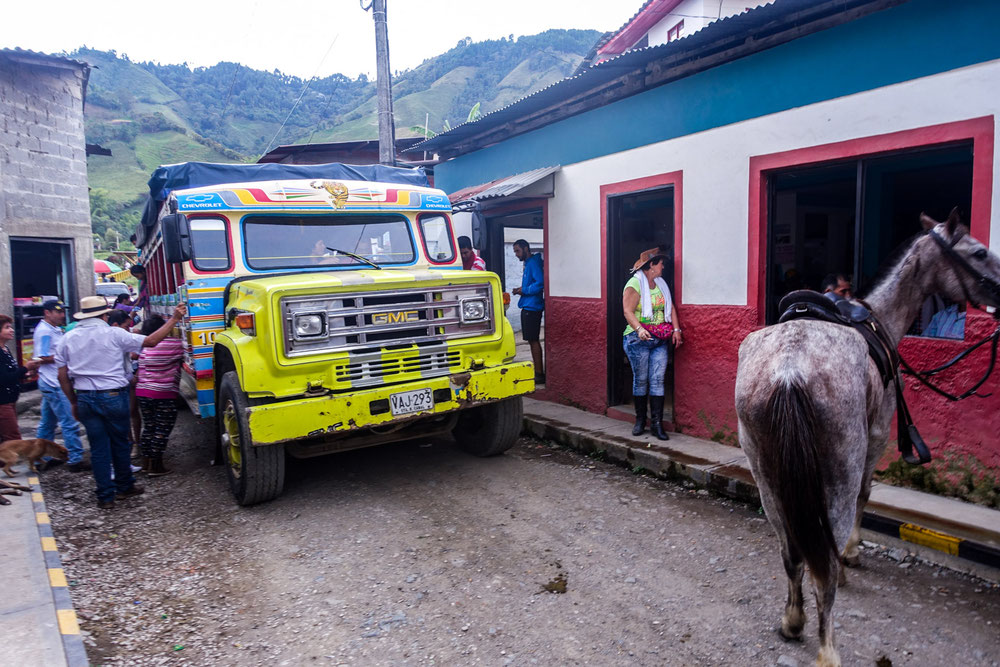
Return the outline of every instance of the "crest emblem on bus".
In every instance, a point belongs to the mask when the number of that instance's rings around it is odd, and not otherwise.
[[[335,181],[315,181],[310,184],[313,188],[325,190],[329,196],[330,203],[336,209],[344,208],[348,199],[349,192],[347,187],[342,183]]]
[[[384,325],[396,323],[405,323],[419,321],[419,312],[416,310],[410,310],[408,311],[401,311],[377,313],[372,315],[372,325]]]

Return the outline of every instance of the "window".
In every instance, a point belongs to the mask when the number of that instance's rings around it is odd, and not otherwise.
[[[287,269],[337,266],[343,268],[365,268],[366,263],[343,253],[351,253],[365,258],[379,265],[412,263],[416,257],[410,233],[409,221],[401,215],[318,215],[314,216],[247,216],[244,223],[244,240],[247,265],[254,269]]]
[[[453,246],[450,225],[447,217],[442,214],[424,214],[419,216],[419,223],[425,251],[430,262],[441,263],[451,262],[455,257],[455,251]]]
[[[193,263],[194,268],[204,271],[224,271],[230,269],[231,262],[229,250],[229,242],[226,221],[219,219],[192,218],[190,222]]]
[[[677,23],[677,24],[670,28],[667,34],[667,41],[670,42],[680,38],[684,27],[684,21],[682,20]]]
[[[944,147],[923,148],[830,163],[787,168],[769,173],[767,304],[766,322],[774,323],[779,315],[776,306],[783,294],[796,289],[818,289],[827,274],[843,274],[853,285],[855,293],[863,295],[874,287],[912,237],[920,232],[919,215],[923,211],[942,221],[955,205],[964,212],[971,210],[973,161],[972,143],[968,142]],[[965,304],[953,304],[937,294],[927,299],[907,334],[960,339],[964,337]]]

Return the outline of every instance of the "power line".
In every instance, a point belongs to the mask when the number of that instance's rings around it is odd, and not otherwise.
[[[233,92],[239,71],[240,71],[241,65],[240,63],[236,63],[236,68],[234,72],[233,78],[222,110],[220,113],[220,121],[224,118],[225,113],[228,109],[228,106]]]
[[[317,66],[311,78],[307,81],[295,102],[290,110],[261,155],[266,155],[275,140],[287,122],[311,84],[316,77],[316,75],[335,44],[339,36],[339,32],[333,39],[326,52]]]

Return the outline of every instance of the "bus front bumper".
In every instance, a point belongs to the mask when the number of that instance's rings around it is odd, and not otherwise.
[[[254,445],[268,445],[349,432],[392,423],[400,423],[443,414],[534,392],[534,370],[531,362],[520,362],[432,378],[344,393],[281,401],[247,408],[249,427]],[[434,399],[433,408],[419,412],[394,416],[390,408],[391,395],[430,388]]]

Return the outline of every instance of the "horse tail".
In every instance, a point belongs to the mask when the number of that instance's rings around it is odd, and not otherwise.
[[[768,434],[766,439],[772,446],[767,448],[767,468],[771,473],[771,485],[781,510],[784,529],[790,548],[800,554],[818,581],[828,581],[837,551],[831,527],[826,499],[826,489],[817,445],[818,437],[818,421],[815,407],[809,393],[797,379],[778,383],[768,399],[766,409]]]

